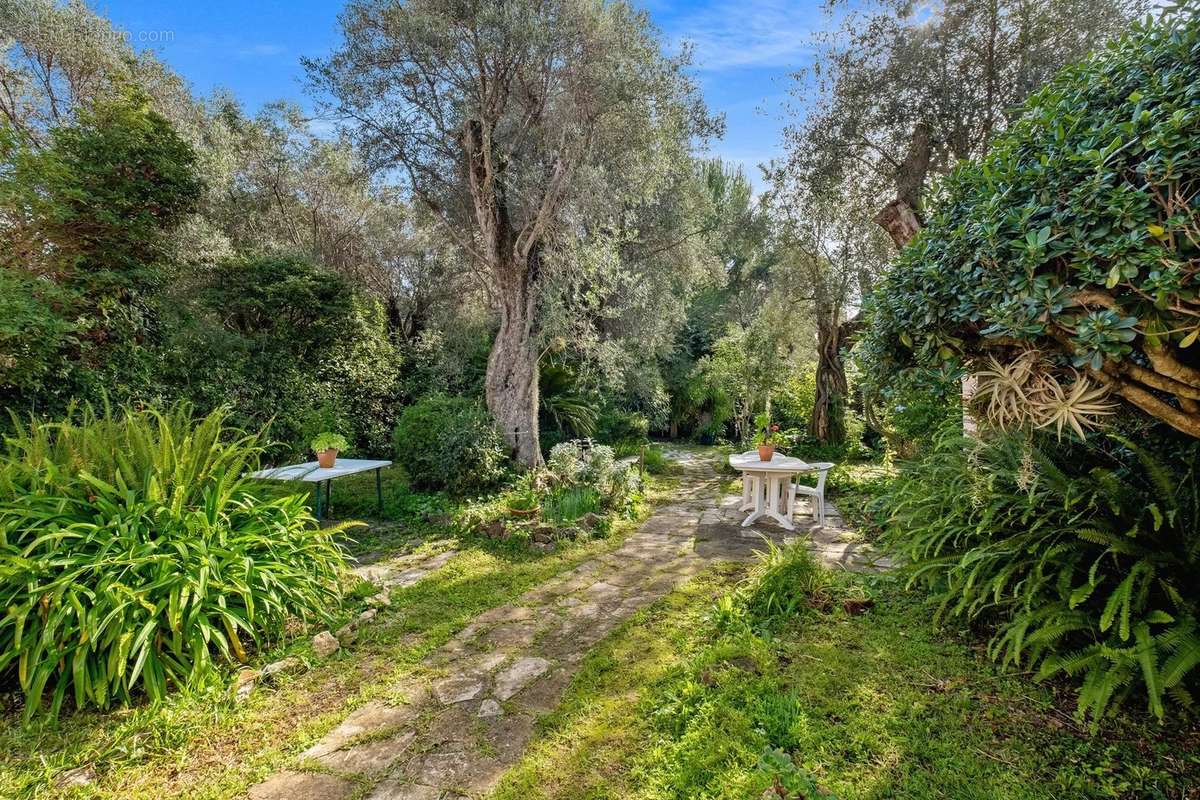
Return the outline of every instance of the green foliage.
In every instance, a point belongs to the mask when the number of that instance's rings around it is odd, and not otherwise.
[[[460,495],[485,491],[498,485],[504,476],[507,459],[503,442],[490,415],[479,403],[468,398],[433,396],[421,400],[404,410],[397,423],[394,436],[396,459],[407,470],[414,487],[445,491]]]
[[[644,466],[647,472],[653,475],[661,475],[665,474],[669,471],[671,463],[661,448],[656,446],[650,446],[645,448],[644,453]]]
[[[544,503],[544,518],[556,522],[569,522],[577,520],[589,513],[597,513],[601,511],[603,499],[597,489],[592,486],[583,485],[564,488],[553,491],[547,497]]]
[[[1176,369],[1177,362],[1194,363],[1200,246],[1195,235],[1200,216],[1189,190],[1200,169],[1200,17],[1185,12],[1136,25],[1131,33],[1077,66],[1065,70],[1027,103],[1019,119],[993,142],[985,159],[957,167],[940,186],[927,227],[905,250],[869,301],[869,324],[860,361],[876,385],[888,385],[916,367],[938,372],[989,351],[1002,354],[1015,345],[1038,349],[1044,368],[1073,376],[1073,368],[1122,374],[1136,383],[1149,374],[1147,388],[1195,392],[1164,379],[1192,381],[1188,368]],[[1170,406],[1125,394],[1143,410],[1166,420]],[[1172,423],[1196,436],[1194,425]]]
[[[0,621],[0,675],[18,682],[26,700],[26,717],[57,714],[69,696],[78,708],[131,702],[141,693],[160,701],[170,690],[210,685],[220,677],[219,664],[245,661],[247,647],[281,635],[288,616],[324,619],[338,604],[342,554],[331,538],[339,528],[316,528],[302,495],[266,499],[246,476],[261,451],[260,438],[225,427],[226,414],[219,410],[194,423],[185,404],[164,414],[153,411],[94,412],[90,407],[59,423],[18,423],[0,458],[0,604],[7,611]]]
[[[272,452],[278,459],[304,453],[312,436],[327,430],[343,434],[362,452],[383,453],[388,449],[398,385],[399,360],[389,340],[380,307],[360,294],[347,279],[295,256],[262,256],[233,259],[219,264],[197,290],[179,299],[161,357],[161,390],[169,396],[182,396],[203,410],[228,404],[238,426],[258,428],[271,421],[271,437],[283,444]]]
[[[596,401],[585,392],[575,371],[562,364],[545,362],[540,366],[539,383],[539,396],[542,414],[554,425],[559,437],[587,437],[596,433],[598,417]]]
[[[753,624],[766,624],[784,622],[810,608],[828,604],[828,591],[831,583],[829,573],[821,566],[803,543],[788,546],[782,548],[769,541],[739,591],[750,620]]]
[[[626,468],[617,464],[613,449],[605,445],[587,445],[578,441],[568,441],[554,446],[546,463],[546,470],[554,486],[570,489],[583,488],[591,490],[598,497],[603,508],[623,510],[623,506],[630,500],[635,476]]]
[[[59,413],[73,397],[131,396],[149,385],[149,361],[142,341],[153,334],[154,322],[147,300],[159,282],[171,254],[170,234],[197,205],[203,187],[196,174],[197,154],[141,96],[132,94],[77,112],[74,124],[53,129],[45,146],[39,148],[7,126],[0,127],[0,269],[7,274],[2,278],[4,322],[0,324],[0,400],[11,409]]]
[[[54,397],[69,379],[74,368],[68,353],[78,346],[79,325],[67,311],[75,305],[77,295],[48,281],[40,281],[17,270],[0,269],[0,396],[8,408],[25,406],[36,409],[40,399]]]
[[[1200,445],[1178,446],[1169,467],[1126,439],[1114,436],[1093,443],[1047,449],[1021,437],[1003,436],[982,443],[947,434],[930,454],[904,468],[883,499],[892,516],[884,543],[904,564],[910,580],[930,589],[942,614],[989,621],[997,627],[988,652],[1001,663],[1038,668],[1041,678],[1064,674],[1080,680],[1079,712],[1098,720],[1113,703],[1139,695],[1156,717],[1165,717],[1167,701],[1188,709],[1200,677],[1200,638],[1195,627],[1200,608],[1195,579],[1200,559],[1200,501],[1196,486]]]
[[[820,798],[833,798],[832,794],[822,789],[810,771],[796,765],[791,757],[786,751],[775,748],[767,748],[763,753],[757,766],[758,771],[769,777],[773,783],[764,798],[772,794],[781,798],[802,798],[806,800]]]
[[[601,413],[597,421],[595,437],[599,442],[616,447],[620,445],[639,444],[648,440],[649,430],[649,421],[643,414],[609,407]]]
[[[311,440],[309,446],[315,452],[321,452],[327,450],[335,450],[342,454],[349,450],[349,443],[345,437],[337,433],[325,432],[318,435]]]
[[[781,386],[778,392],[772,396],[772,414],[783,429],[807,430],[810,426],[816,394],[815,369],[806,369],[793,376]]]

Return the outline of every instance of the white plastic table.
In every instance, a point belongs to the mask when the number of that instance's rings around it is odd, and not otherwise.
[[[799,459],[776,453],[769,462],[761,461],[757,455],[732,454],[728,461],[733,468],[759,479],[752,502],[743,505],[741,510],[752,510],[741,525],[745,528],[762,517],[767,516],[775,520],[787,530],[794,530],[794,525],[779,506],[781,494],[780,481],[790,481],[793,475],[814,470],[813,466]]]
[[[262,470],[252,473],[251,478],[316,483],[315,517],[320,521],[323,511],[321,484],[325,483],[325,509],[329,506],[332,479],[374,470],[376,474],[377,503],[380,515],[383,509],[381,482],[381,469],[389,466],[394,462],[387,460],[366,460],[338,458],[334,467],[327,469],[321,468],[318,462],[314,461]]]

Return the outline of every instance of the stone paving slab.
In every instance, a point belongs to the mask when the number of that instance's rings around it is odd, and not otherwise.
[[[450,549],[437,553],[423,553],[407,555],[354,568],[352,572],[361,578],[376,584],[386,589],[411,586],[447,563],[457,554],[457,550]]]
[[[533,734],[536,717],[556,707],[587,652],[637,611],[658,600],[715,561],[752,561],[769,540],[779,544],[802,539],[825,563],[869,569],[870,552],[841,527],[840,515],[830,506],[824,527],[805,522],[806,509],[797,512],[797,529],[791,533],[771,523],[741,528],[740,497],[721,496],[722,478],[715,472],[711,456],[677,452],[668,454],[684,468],[682,485],[675,501],[663,507],[613,551],[590,560],[525,593],[513,603],[484,612],[424,661],[421,683],[391,687],[410,702],[395,706],[376,701],[366,704],[302,754],[296,769],[282,771],[250,790],[250,800],[342,800],[354,794],[373,800],[436,800],[483,796],[520,757]],[[373,566],[370,578],[387,586],[401,585],[414,570],[424,574],[443,565],[454,553],[447,553]]]

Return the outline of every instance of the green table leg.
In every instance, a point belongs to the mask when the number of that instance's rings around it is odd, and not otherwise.
[[[315,488],[315,518],[319,523],[322,518],[322,489],[321,482],[317,481]]]
[[[325,481],[326,490],[325,507],[326,513],[330,513],[329,512],[332,506],[331,501],[331,488],[332,480]]]
[[[377,505],[379,517],[382,518],[383,514],[383,503],[381,481],[381,468],[376,468]]]

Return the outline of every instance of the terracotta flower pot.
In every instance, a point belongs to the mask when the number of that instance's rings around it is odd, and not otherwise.
[[[760,461],[767,462],[772,460],[775,450],[775,445],[758,445],[758,452]]]
[[[540,510],[540,506],[529,509],[515,509],[506,507],[506,511],[510,516],[521,517],[532,517],[537,515]]]
[[[338,452],[336,449],[328,449],[317,452],[317,460],[320,468],[326,469],[333,468],[335,465]]]

